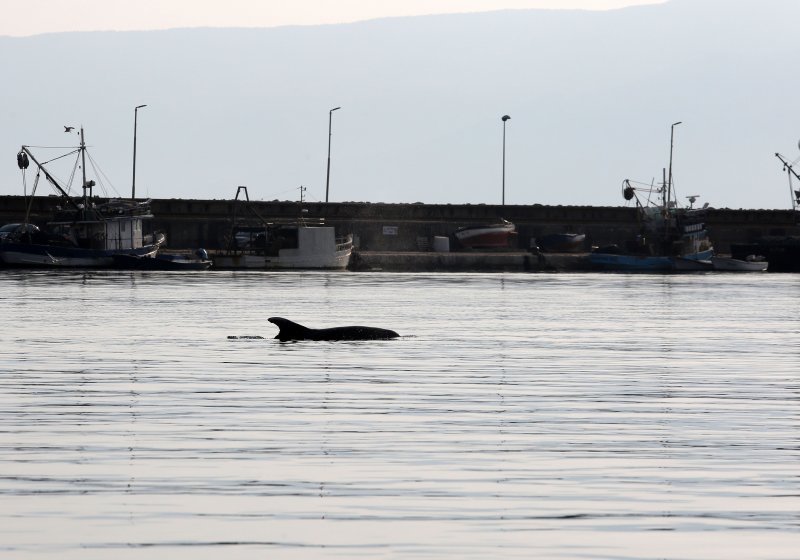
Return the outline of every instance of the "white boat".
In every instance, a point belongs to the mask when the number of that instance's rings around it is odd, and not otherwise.
[[[311,269],[344,270],[349,264],[353,248],[353,235],[337,237],[335,228],[320,223],[311,223],[305,218],[293,223],[274,223],[266,221],[251,208],[246,187],[238,187],[234,208],[238,208],[242,202],[251,214],[248,220],[242,221],[235,213],[227,250],[211,256],[215,269],[256,269],[260,270]],[[239,200],[240,192],[244,192],[245,200]]]
[[[513,245],[513,241],[517,235],[514,224],[506,220],[501,220],[500,222],[492,224],[476,225],[468,226],[457,229],[453,234],[454,238],[457,240],[461,247],[471,249],[482,249],[507,248]]]
[[[746,260],[720,257],[714,256],[711,260],[715,270],[724,271],[753,272],[765,272],[768,268],[768,261],[758,257],[750,255]]]
[[[21,223],[9,229],[0,240],[0,263],[14,267],[48,267],[57,268],[78,267],[113,268],[115,255],[130,255],[140,257],[154,257],[165,238],[162,234],[144,232],[144,224],[152,218],[149,201],[139,202],[132,200],[110,199],[101,201],[91,194],[96,182],[86,178],[86,146],[82,127],[80,133],[80,147],[51,161],[73,154],[79,158],[75,165],[81,167],[83,196],[74,198],[68,194],[69,185],[62,185],[44,165],[37,160],[28,146],[22,146],[17,156],[18,164],[24,175],[31,161],[35,164],[38,170],[31,194],[33,198],[41,174],[60,193],[62,206],[57,210],[55,217],[42,228],[30,223],[28,214]]]
[[[243,233],[252,234],[252,242],[222,254],[212,255],[215,269],[317,269],[344,270],[349,263],[352,251],[352,234],[338,239],[333,227],[299,224],[269,224],[262,228],[253,228],[246,232],[239,228],[236,240],[243,240]]]

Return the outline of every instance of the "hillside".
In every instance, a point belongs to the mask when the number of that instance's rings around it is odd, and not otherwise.
[[[800,20],[800,4],[794,0],[673,0],[665,4],[602,12],[540,10],[390,19],[343,25],[265,29],[195,29],[149,32],[55,34],[24,38],[0,38],[0,71],[6,85],[0,90],[0,146],[8,163],[0,168],[0,194],[21,194],[22,186],[13,157],[21,144],[65,146],[78,138],[64,134],[62,125],[84,125],[96,158],[120,195],[130,194],[134,105],[146,104],[138,119],[137,195],[159,197],[231,198],[237,185],[247,185],[255,198],[297,199],[302,184],[311,200],[325,200],[329,108],[343,107],[333,115],[331,201],[498,203],[501,195],[502,115],[507,113],[506,203],[623,205],[619,187],[625,177],[650,182],[667,166],[670,124],[676,121],[675,180],[680,195],[698,194],[715,207],[788,208],[788,188],[774,151],[796,158],[800,126],[794,112],[799,79],[792,67],[800,42],[793,25]]]

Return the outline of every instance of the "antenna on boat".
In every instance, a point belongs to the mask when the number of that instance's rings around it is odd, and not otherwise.
[[[674,134],[674,128],[678,125],[683,123],[680,121],[671,124],[670,150],[669,169],[667,188],[666,196],[665,201],[667,206],[671,200],[672,195],[673,177],[672,167],[673,163]]]
[[[80,149],[81,157],[82,179],[83,192],[84,212],[88,207],[88,203],[91,193],[87,194],[87,189],[92,189],[86,177],[85,154],[86,150],[84,132],[83,126],[80,127]]]

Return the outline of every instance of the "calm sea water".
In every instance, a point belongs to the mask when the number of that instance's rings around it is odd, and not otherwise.
[[[7,559],[405,558],[706,559],[797,559],[800,548],[800,276],[775,274],[635,275],[464,274],[0,272],[0,557]],[[403,337],[392,341],[279,343],[267,318],[276,314],[313,327],[362,324],[395,329]],[[260,334],[264,339],[227,339]]]

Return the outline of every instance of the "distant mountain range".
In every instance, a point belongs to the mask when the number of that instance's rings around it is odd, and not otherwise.
[[[63,125],[84,126],[97,163],[110,179],[104,183],[109,194],[130,195],[134,106],[148,104],[138,112],[137,196],[231,199],[238,185],[247,185],[253,198],[298,200],[302,184],[310,200],[325,200],[329,109],[343,107],[332,115],[330,201],[349,201],[499,204],[502,195],[502,116],[506,114],[506,204],[623,205],[620,186],[625,177],[648,183],[659,179],[668,162],[670,124],[682,120],[675,133],[674,174],[679,196],[697,195],[716,208],[788,208],[789,190],[775,151],[797,159],[800,122],[797,111],[800,4],[797,0],[673,0],[668,3],[603,12],[535,10],[388,19],[343,25],[257,29],[193,29],[147,32],[109,32],[54,34],[23,38],[0,37],[0,146],[8,162],[0,167],[0,194],[21,194],[23,187],[14,157],[21,144],[63,146],[77,142],[77,135],[64,133]]]

